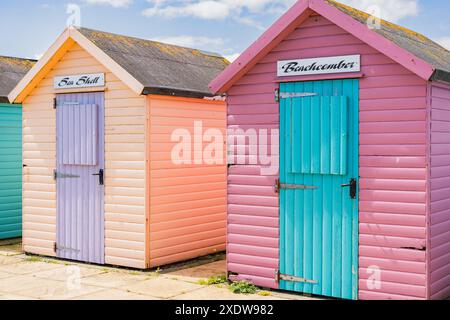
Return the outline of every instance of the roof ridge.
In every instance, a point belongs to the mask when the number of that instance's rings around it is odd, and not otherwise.
[[[450,52],[450,50],[449,50],[438,43],[427,37],[419,33],[416,33],[419,35],[424,37],[431,42],[428,44],[427,45],[433,45],[440,48],[446,50],[449,54]],[[414,38],[409,38],[410,40],[415,42],[419,44],[426,45],[423,42],[421,42]],[[394,34],[394,32],[390,30],[385,30],[383,31],[387,32],[391,34]]]
[[[390,27],[394,27],[400,30],[405,32],[407,36],[413,34],[420,38],[428,41],[437,46],[450,52],[449,50],[425,35],[421,33],[384,19],[380,17],[374,17],[378,18],[383,23]],[[335,0],[326,0],[329,4],[339,6],[344,8],[350,11],[355,11],[360,14],[368,17],[373,16],[363,11]],[[409,39],[418,43],[422,43],[413,37],[408,37]],[[385,30],[386,32],[393,33],[393,30]]]
[[[35,64],[36,60],[29,59],[9,56],[4,56],[0,55],[0,103],[9,103],[8,94],[14,87]]]
[[[22,76],[26,74],[28,71],[21,72],[13,71],[10,70],[4,71],[2,69],[1,73],[4,74],[13,74],[22,75]]]
[[[39,61],[36,59],[26,58],[16,57],[12,56],[0,55],[0,59],[9,59],[25,61],[35,62]]]
[[[80,30],[84,30],[101,33],[132,39],[140,41],[155,43],[161,44],[167,46],[175,47],[188,50],[194,50],[199,52],[204,55],[214,57],[220,58],[224,58],[224,56],[220,54],[215,52],[211,52],[195,48],[168,43],[160,41],[149,39],[140,38],[135,36],[129,36],[127,35],[110,32],[90,28],[82,27],[78,27],[75,29]]]
[[[201,64],[197,64],[189,62],[182,62],[178,60],[174,59],[161,58],[157,57],[151,57],[152,59],[157,60],[164,61],[168,61],[178,63],[182,63],[188,65],[198,66],[203,67],[214,69],[214,68]],[[132,55],[136,57],[141,57],[148,58],[150,57],[146,55],[136,54],[131,54],[127,52],[125,53]],[[123,51],[110,49],[103,49],[101,50],[107,51],[119,53],[124,53]],[[220,58],[224,59],[226,58],[222,57]]]

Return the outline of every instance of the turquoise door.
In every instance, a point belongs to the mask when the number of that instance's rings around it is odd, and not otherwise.
[[[22,233],[22,107],[17,105],[0,104],[0,239],[20,237]]]
[[[358,125],[359,83],[356,79],[290,83],[280,84],[280,179],[277,185],[280,195],[280,269],[278,273],[278,280],[282,289],[345,299],[357,299],[358,247]]]

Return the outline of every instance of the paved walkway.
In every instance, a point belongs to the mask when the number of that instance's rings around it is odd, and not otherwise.
[[[249,295],[234,294],[228,288],[227,284],[213,285],[201,285],[198,281],[214,276],[219,276],[225,274],[225,262],[222,256],[211,257],[157,271],[145,272],[90,265],[34,256],[28,256],[21,253],[21,244],[6,245],[3,241],[0,245],[0,300],[11,299],[73,299],[77,300],[88,299],[113,300],[161,300],[165,299],[182,300],[200,300],[204,299],[221,300],[293,300],[312,299],[299,295],[262,291],[257,294]]]

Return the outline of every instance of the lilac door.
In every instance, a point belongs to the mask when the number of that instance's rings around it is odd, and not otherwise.
[[[95,263],[104,264],[104,145],[104,93],[84,93],[82,94],[59,94],[56,99],[57,119],[57,168],[54,173],[57,184],[57,240],[55,248],[58,257],[66,259]]]

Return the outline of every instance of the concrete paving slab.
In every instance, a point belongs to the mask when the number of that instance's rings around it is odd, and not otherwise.
[[[6,294],[15,293],[19,291],[27,290],[43,286],[55,284],[55,282],[47,279],[40,279],[33,277],[29,275],[11,275],[7,278],[0,279],[0,293]],[[61,284],[58,281],[57,284]]]
[[[217,276],[226,275],[226,261],[217,261],[215,262],[200,266],[175,271],[164,274],[163,275],[170,278],[175,279],[183,280],[189,282],[197,283],[199,280],[206,279]]]
[[[92,293],[74,298],[71,300],[161,300],[160,298],[152,297],[139,294],[122,290],[114,289],[105,289],[105,290]]]
[[[55,269],[38,272],[32,274],[33,276],[38,278],[54,280],[61,281],[66,281],[70,278],[76,277],[83,278],[104,273],[105,271],[101,269],[85,267],[80,266],[76,265],[61,265],[61,268],[57,268]]]
[[[200,289],[182,294],[174,297],[173,300],[255,300],[258,295],[247,295],[235,294],[230,291],[226,288],[218,288],[214,286],[205,286]]]
[[[20,295],[8,294],[3,294],[5,295],[0,294],[0,300],[14,300],[18,301],[23,300],[39,300],[34,298],[21,296]]]
[[[105,288],[115,288],[127,286],[130,286],[139,282],[151,279],[151,277],[147,275],[136,274],[132,274],[125,272],[105,272],[100,274],[91,275],[82,279],[82,283],[88,285],[92,285]]]
[[[0,255],[5,254],[9,255],[10,253],[15,254],[20,254],[22,251],[22,239],[20,238],[17,238],[13,239],[8,239],[0,240]]]
[[[23,261],[24,260],[16,256],[1,256],[0,254],[0,267],[6,265],[11,264],[18,263]]]
[[[283,292],[279,291],[270,291],[272,297],[277,298],[279,298],[285,300],[323,300],[323,298],[316,296],[309,296],[303,295],[300,293]]]
[[[267,296],[262,296],[257,294],[252,300],[263,301],[277,301],[277,300],[281,301],[290,300],[295,300],[293,299],[288,299],[282,298],[275,296],[271,295]]]
[[[25,261],[21,261],[18,263],[8,264],[0,266],[0,271],[3,272],[20,275],[24,275],[36,273],[44,271],[51,270],[59,269],[64,267],[64,265],[52,263],[44,262]]]
[[[79,285],[75,282],[71,282],[69,281],[66,283],[58,281],[39,279],[43,283],[38,287],[36,287],[18,291],[14,293],[23,296],[28,296],[34,298],[48,300],[66,300],[74,298],[85,295],[91,293],[104,290],[103,288],[95,287],[96,286]]]
[[[236,294],[230,291],[227,284],[220,284],[214,285],[204,286],[204,289],[198,290],[175,297],[174,296],[174,300],[202,300],[206,299],[217,300],[315,300],[319,298],[306,297],[299,294],[293,293],[284,293],[277,291],[265,290],[261,290],[254,294],[247,295],[243,294]]]
[[[21,255],[22,253],[22,245],[19,243],[15,243],[17,244],[10,244],[2,246],[0,246],[0,255],[6,256],[10,256]]]
[[[173,297],[200,289],[202,286],[196,284],[183,281],[170,279],[163,276],[160,276],[153,279],[144,281],[131,285],[124,286],[119,288],[120,289],[132,292],[146,295],[166,299]]]
[[[306,300],[317,299],[294,294],[271,291],[270,296],[258,295],[241,295],[233,294],[228,288],[226,284],[221,285],[203,286],[198,284],[199,280],[226,274],[226,263],[221,256],[208,257],[163,268],[160,273],[150,272],[143,272],[60,260],[35,256],[28,256],[21,253],[21,246],[17,244],[9,244],[5,246],[0,245],[0,299],[13,300],[36,299],[128,300],[155,299],[201,300],[205,299],[228,300]]]

